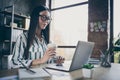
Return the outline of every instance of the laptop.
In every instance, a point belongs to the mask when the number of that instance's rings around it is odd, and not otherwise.
[[[88,60],[90,57],[94,47],[94,42],[88,42],[82,41],[78,41],[77,46],[75,50],[75,52],[71,61],[66,61],[61,65],[63,66],[56,66],[56,64],[49,64],[45,67],[47,68],[57,70],[69,72],[72,71],[82,68],[83,65],[88,62]]]

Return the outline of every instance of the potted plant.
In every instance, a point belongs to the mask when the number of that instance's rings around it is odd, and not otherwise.
[[[120,63],[120,32],[116,38],[114,38],[113,45],[113,50],[115,54],[114,55],[114,62],[116,63]]]
[[[84,78],[92,78],[93,73],[94,69],[93,71],[94,65],[89,63],[88,64],[84,64],[82,69],[82,73]]]

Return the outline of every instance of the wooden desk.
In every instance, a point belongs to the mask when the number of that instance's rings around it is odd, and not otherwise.
[[[107,68],[101,67],[94,68],[94,70],[93,74],[92,79],[90,79],[82,78],[82,70],[80,69],[75,71],[69,72],[56,71],[56,70],[47,69],[52,75],[52,80],[120,80],[120,64],[114,63],[112,63],[112,67],[111,68]],[[0,77],[4,76],[13,75],[17,74],[17,70],[16,69],[14,70],[0,71]],[[12,71],[12,75],[11,73]]]
[[[111,65],[113,66],[110,68],[105,68],[101,67],[95,68],[95,70],[93,74],[93,80],[120,80],[120,64],[115,63]]]

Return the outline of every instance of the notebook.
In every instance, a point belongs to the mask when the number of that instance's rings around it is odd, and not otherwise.
[[[75,52],[73,57],[71,61],[65,61],[62,66],[56,66],[56,64],[48,64],[46,68],[58,70],[63,71],[69,72],[72,71],[82,68],[83,65],[88,62],[88,60],[90,57],[94,47],[94,42],[88,42],[82,41],[78,41],[77,46],[75,50]]]
[[[46,71],[45,69],[41,68],[32,68],[34,69],[30,69],[36,73],[33,73],[25,69],[20,69],[18,70],[19,80],[46,80],[47,78],[47,80],[51,79],[51,75],[47,72]]]

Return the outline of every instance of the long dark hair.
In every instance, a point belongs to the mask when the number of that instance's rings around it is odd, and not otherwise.
[[[30,47],[33,43],[33,41],[35,37],[36,29],[38,26],[39,17],[39,13],[46,10],[48,11],[50,10],[46,7],[42,5],[41,5],[37,7],[33,9],[33,10],[30,16],[30,24],[28,32],[27,43],[27,45],[24,52],[24,58],[27,59],[28,59],[29,53],[29,49]],[[43,30],[41,32],[44,36],[43,31]]]

